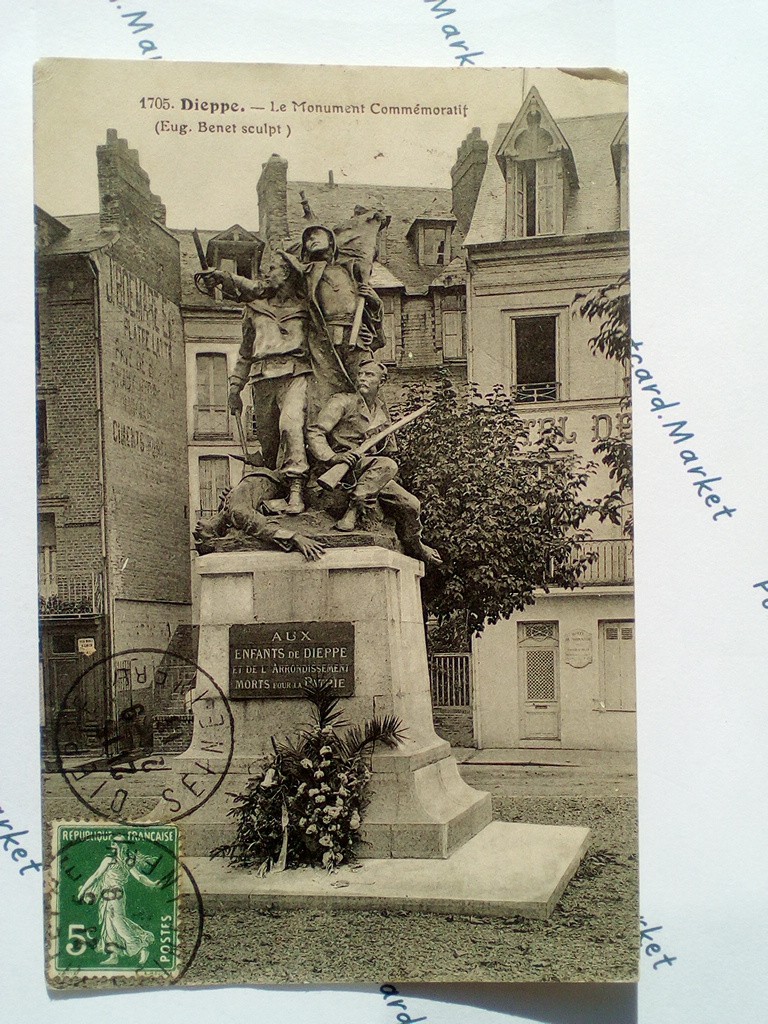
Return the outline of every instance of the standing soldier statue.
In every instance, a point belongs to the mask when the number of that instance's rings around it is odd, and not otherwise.
[[[254,280],[218,270],[205,270],[198,275],[204,284],[220,284],[225,297],[245,304],[242,339],[237,363],[230,379],[229,408],[232,414],[239,418],[243,407],[241,392],[246,384],[251,386],[256,435],[261,446],[264,464],[270,469],[279,471],[289,484],[288,514],[301,514],[304,510],[303,485],[309,470],[304,441],[304,426],[307,403],[307,387],[312,368],[309,347],[310,316],[304,292],[304,280],[294,261],[284,253],[277,251],[266,269],[264,276]]]
[[[303,231],[298,264],[304,268],[307,298],[315,329],[311,341],[320,401],[324,402],[331,394],[342,391],[353,391],[359,365],[385,344],[382,326],[382,303],[369,281],[376,252],[378,234],[390,219],[380,212],[356,207],[353,217],[335,231],[321,224],[313,224]]]

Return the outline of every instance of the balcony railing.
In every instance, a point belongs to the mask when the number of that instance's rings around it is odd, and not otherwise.
[[[99,573],[93,572],[89,574],[61,576],[53,576],[49,574],[41,574],[39,578],[39,613],[42,618],[48,618],[98,615],[103,613],[103,576]]]
[[[228,407],[224,406],[194,406],[194,437],[227,438],[231,437],[231,432]]]
[[[551,402],[559,400],[561,387],[560,381],[530,383],[513,385],[511,391],[513,399],[519,403]]]
[[[596,553],[597,556],[584,572],[579,581],[582,586],[629,584],[634,581],[633,542],[623,538],[611,540],[595,540],[579,545],[579,553]]]

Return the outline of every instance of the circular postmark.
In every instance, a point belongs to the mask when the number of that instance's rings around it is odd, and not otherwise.
[[[52,822],[50,859],[46,867],[45,901],[48,927],[47,972],[50,983],[58,988],[177,984],[189,970],[201,945],[205,915],[199,886],[179,855],[179,829],[172,825],[118,825],[113,822]]]
[[[153,648],[139,648],[122,651],[93,663],[74,680],[61,701],[53,736],[55,769],[77,799],[95,818],[129,825],[149,821],[170,824],[189,816],[210,800],[220,787],[231,764],[234,747],[234,720],[228,699],[213,677],[188,657],[176,652]]]

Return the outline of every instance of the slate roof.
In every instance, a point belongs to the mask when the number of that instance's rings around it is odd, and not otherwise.
[[[625,112],[556,120],[574,156],[580,187],[572,194],[566,213],[565,236],[619,230],[619,198],[611,150],[611,145],[626,116]],[[505,182],[495,156],[511,126],[510,122],[500,124],[490,148],[488,162],[465,245],[471,245],[499,241],[505,238]]]
[[[54,218],[68,229],[68,233],[43,249],[43,255],[58,255],[86,253],[105,246],[114,241],[118,233],[114,231],[105,231],[101,229],[99,213],[62,216]]]
[[[422,267],[418,264],[416,250],[406,236],[415,219],[420,217],[452,218],[451,209],[452,195],[449,189],[338,183],[298,182],[288,181],[288,218],[291,237],[299,237],[307,222],[304,218],[299,192],[304,191],[316,220],[328,223],[332,228],[350,218],[356,205],[379,209],[392,218],[387,230],[385,266],[376,268],[375,275],[384,270],[406,286],[409,291],[424,291],[446,268]],[[452,237],[452,252],[458,252],[463,240],[459,232],[455,230]]]

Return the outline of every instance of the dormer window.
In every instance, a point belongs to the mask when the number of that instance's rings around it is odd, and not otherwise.
[[[575,164],[568,143],[547,110],[536,89],[532,87],[520,112],[507,133],[496,155],[506,181],[506,238],[524,238],[563,233],[568,199],[571,193],[578,185]]]
[[[419,266],[430,267],[447,266],[451,261],[451,236],[455,220],[453,216],[429,216],[425,215],[414,220],[409,229],[406,236],[416,249]]]
[[[260,258],[264,248],[264,242],[254,234],[237,225],[211,238],[207,245],[206,257],[210,267],[253,279],[257,276]]]
[[[556,162],[550,159],[518,161],[515,166],[515,216],[514,237],[527,237],[555,234],[556,214],[555,191],[557,176]]]
[[[441,266],[450,261],[446,259],[449,242],[448,234],[443,228],[423,227],[420,257],[419,262],[427,266]]]

